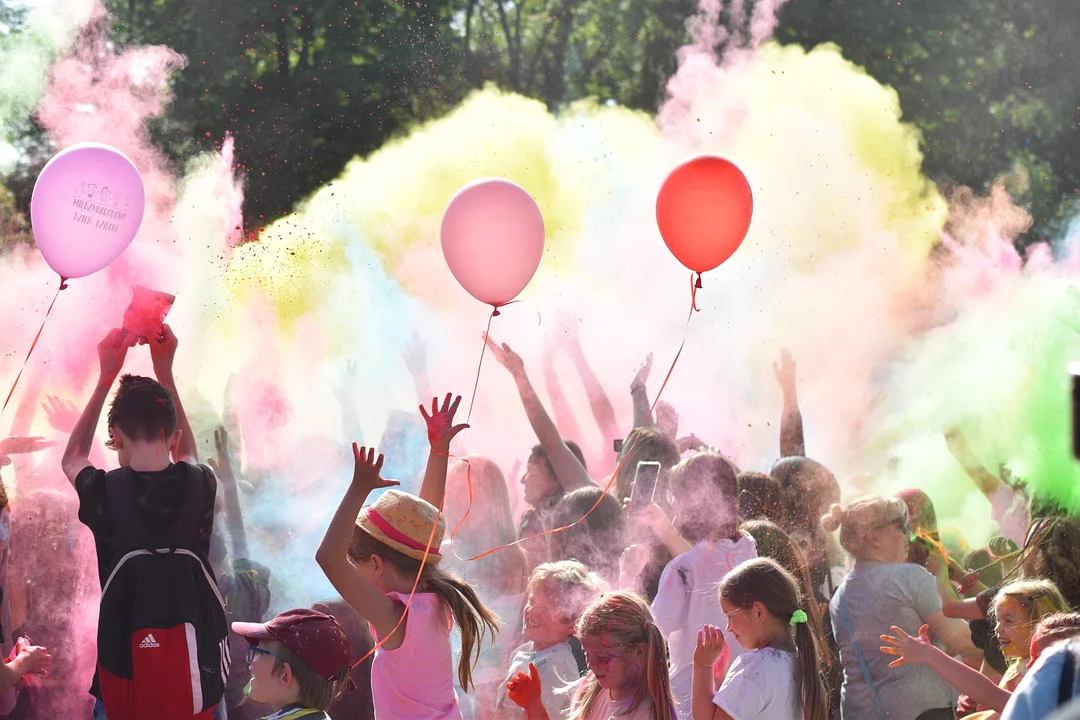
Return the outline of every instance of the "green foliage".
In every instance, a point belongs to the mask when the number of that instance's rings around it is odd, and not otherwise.
[[[552,110],[586,96],[652,112],[662,104],[665,84],[676,67],[677,49],[687,41],[686,20],[695,12],[698,0],[310,0],[301,4],[268,0],[110,0],[118,45],[165,44],[188,57],[188,66],[174,77],[175,101],[166,116],[152,124],[152,137],[169,157],[180,162],[220,142],[226,131],[235,135],[238,161],[246,176],[246,220],[250,230],[290,211],[296,202],[339,175],[346,163],[456,105],[469,91],[489,83],[541,100]],[[1016,3],[979,0],[788,0],[776,38],[810,47],[831,41],[878,80],[897,89],[906,119],[921,129],[926,172],[943,184],[963,184],[981,190],[1005,176],[1016,198],[1032,212],[1036,224],[1024,242],[1059,237],[1065,222],[1076,213],[1080,175],[1080,47],[1073,39],[1078,21],[1073,0]],[[49,152],[39,130],[28,120],[9,130],[26,152],[15,175],[4,180],[25,210],[34,175]],[[722,20],[736,42],[745,39],[753,2],[727,3]],[[17,28],[20,17],[0,1],[0,23]]]

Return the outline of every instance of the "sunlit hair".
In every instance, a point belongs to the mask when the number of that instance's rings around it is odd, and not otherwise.
[[[267,641],[265,647],[276,655],[271,675],[278,676],[284,672],[284,665],[288,664],[300,690],[299,703],[306,708],[316,709],[326,712],[345,689],[351,668],[346,666],[339,670],[335,675],[328,679],[321,676],[282,643],[277,641]],[[260,647],[264,646],[261,642]]]
[[[788,624],[797,610],[806,611],[815,601],[802,595],[794,578],[774,560],[760,557],[742,563],[731,570],[720,584],[719,597],[738,608],[749,608],[760,602],[769,614]],[[809,623],[795,623],[793,632],[796,651],[796,687],[802,702],[805,720],[828,720],[828,695],[822,678],[820,660],[824,654],[818,649],[823,647],[823,638]]]
[[[536,461],[541,462],[549,474],[552,481],[559,483],[558,477],[546,451],[540,444],[533,446],[530,452],[529,461]],[[586,461],[583,453],[578,444],[566,439],[565,443],[567,447],[583,467],[587,469]]]
[[[1036,624],[1044,618],[1057,613],[1067,612],[1070,608],[1068,603],[1054,583],[1048,580],[1038,579],[1034,580],[1016,580],[1002,587],[994,599],[992,617],[996,623],[997,606],[1008,598],[1017,602],[1029,615],[1028,627],[1034,628]]]
[[[581,562],[566,560],[541,564],[533,572],[528,582],[527,592],[532,593],[541,588],[553,600],[559,611],[569,623],[576,624],[583,612],[602,592],[604,583],[597,577]]]
[[[774,523],[782,528],[786,521],[786,513],[782,490],[778,480],[759,472],[741,472],[737,476],[739,516],[745,520],[765,519]]]
[[[720,453],[708,451],[696,453],[686,458],[669,472],[669,492],[672,497],[675,511],[675,526],[683,537],[693,544],[706,540],[715,540],[737,537],[737,490],[736,471],[732,463]]]
[[[1024,550],[1021,573],[1024,578],[1043,578],[1053,582],[1073,607],[1080,607],[1080,551],[1080,517],[1050,517],[1037,520],[1029,531],[1029,538]]]
[[[472,672],[479,658],[485,634],[493,644],[497,637],[498,627],[498,617],[485,607],[472,586],[430,562],[424,564],[421,575],[421,562],[402,553],[373,538],[358,526],[354,526],[348,556],[355,562],[366,560],[376,554],[401,574],[412,577],[420,576],[417,592],[436,594],[450,611],[461,636],[461,649],[458,667],[459,686],[468,692],[472,681]]]
[[[501,551],[465,564],[466,577],[483,590],[502,595],[519,594],[527,580],[528,560],[520,546],[505,547],[518,539],[513,519],[505,476],[493,460],[479,455],[470,455],[450,469],[447,479],[447,488],[444,511],[448,532],[457,531],[452,540],[453,554],[465,560],[497,547],[504,547]],[[471,505],[468,485],[471,481]]]
[[[828,514],[821,518],[821,526],[827,533],[840,529],[839,543],[849,554],[856,558],[864,557],[867,537],[870,531],[897,520],[907,520],[907,508],[903,501],[896,499],[887,499],[876,496],[868,496],[851,503],[846,510],[837,504],[832,505]]]
[[[803,598],[808,599],[803,608],[807,615],[809,624],[816,638],[820,639],[819,650],[825,671],[831,670],[833,665],[838,661],[829,650],[828,646],[823,640],[825,636],[821,610],[815,598],[809,567],[804,554],[797,544],[776,524],[767,520],[752,520],[743,523],[739,529],[753,536],[757,548],[758,556],[773,559],[796,580]]]
[[[158,382],[150,378],[128,374],[121,377],[108,413],[107,422],[110,432],[118,430],[131,440],[137,442],[168,441],[176,430],[177,422],[176,411],[170,393]],[[111,437],[107,446],[115,450]]]
[[[602,638],[606,645],[627,650],[645,646],[646,665],[643,680],[638,682],[634,695],[626,712],[630,714],[646,700],[651,701],[653,720],[675,720],[673,696],[671,692],[666,643],[645,600],[635,594],[627,592],[614,592],[605,595],[593,602],[584,612],[578,623],[578,638]],[[570,711],[569,720],[585,720],[602,690],[594,674],[591,670],[583,679]]]

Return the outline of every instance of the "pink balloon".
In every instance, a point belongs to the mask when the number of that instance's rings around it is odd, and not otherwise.
[[[34,235],[45,261],[63,278],[77,278],[89,275],[105,267],[123,253],[138,232],[146,208],[143,182],[135,166],[123,153],[107,145],[96,143],[80,143],[64,149],[49,161],[37,179],[31,200],[31,222]]]
[[[447,206],[441,225],[441,242],[444,255],[451,272],[464,289],[481,302],[498,307],[511,301],[525,288],[537,270],[543,253],[545,233],[543,219],[537,204],[528,192],[518,185],[505,179],[494,178],[474,181],[459,190]]]

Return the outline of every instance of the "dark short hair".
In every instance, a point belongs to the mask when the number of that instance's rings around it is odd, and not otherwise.
[[[739,516],[745,520],[766,519],[781,527],[786,524],[786,511],[782,489],[776,479],[759,472],[741,472],[737,476]]]
[[[553,480],[558,483],[559,479],[545,449],[539,444],[533,446],[530,452],[529,461],[538,461],[542,462]],[[579,446],[575,442],[565,439],[565,443],[568,448],[587,471],[587,465],[583,453]]]
[[[122,376],[108,413],[108,428],[118,430],[133,441],[145,441],[168,440],[176,430],[177,424],[176,410],[170,392],[154,379],[127,374]]]

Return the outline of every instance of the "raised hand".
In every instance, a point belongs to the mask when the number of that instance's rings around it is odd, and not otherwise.
[[[235,476],[231,464],[228,434],[224,427],[220,427],[215,430],[214,435],[217,457],[208,459],[207,463],[214,471],[216,476],[224,482],[231,483],[235,483]]]
[[[122,370],[127,351],[134,344],[135,340],[125,329],[113,329],[98,345],[98,352],[102,378],[107,378],[110,382],[116,378]]]
[[[693,658],[693,665],[708,668],[710,672],[722,654],[725,642],[724,636],[718,627],[706,624],[698,633],[696,646]]]
[[[650,373],[653,361],[653,353],[649,353],[642,364],[637,371],[631,383],[631,390],[632,392],[638,389],[644,389]]]
[[[620,578],[629,582],[636,580],[647,565],[650,558],[650,550],[648,545],[643,543],[640,543],[631,545],[625,549],[620,557],[619,566]]]
[[[781,350],[779,361],[773,363],[774,374],[779,385],[784,393],[789,393],[795,390],[796,384],[796,366],[790,351],[786,348]]]
[[[74,428],[80,416],[79,410],[68,400],[54,396],[48,396],[43,406],[47,420],[53,429],[63,433],[70,433]]]
[[[509,698],[516,704],[526,710],[542,700],[542,684],[537,669],[534,664],[530,663],[528,676],[523,672],[516,673],[506,684]]]
[[[524,373],[524,364],[522,358],[516,353],[505,343],[497,344],[488,334],[484,335],[487,346],[498,362],[506,368],[514,377],[518,377]]]
[[[438,398],[433,398],[430,415],[424,406],[420,405],[420,411],[427,425],[429,443],[431,448],[445,454],[449,451],[450,443],[456,435],[470,426],[466,424],[453,425],[454,417],[461,401],[461,396],[454,397],[448,392],[440,409]]]
[[[178,345],[178,340],[168,324],[162,324],[162,336],[156,338],[152,338],[149,343],[152,361],[155,373],[160,381],[164,377],[171,377],[175,355]]]
[[[37,452],[57,444],[55,441],[48,441],[43,437],[39,436],[31,437],[25,437],[15,436],[0,440],[0,457],[4,457],[15,454],[25,454]]]
[[[899,656],[896,660],[890,663],[889,667],[894,668],[909,663],[925,664],[935,648],[928,637],[929,625],[924,624],[921,628],[917,638],[909,635],[896,625],[891,627],[893,635],[886,634],[880,635],[880,640],[886,644],[879,648],[881,652],[890,655]]]
[[[376,460],[376,452],[374,448],[370,449],[359,447],[353,442],[354,464],[354,473],[352,481],[352,486],[357,489],[362,490],[367,494],[375,490],[401,485],[397,480],[384,479],[379,475],[384,462],[383,454],[379,454]]]

